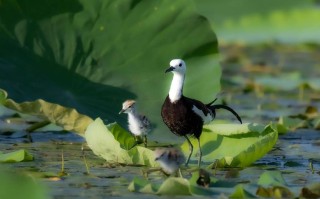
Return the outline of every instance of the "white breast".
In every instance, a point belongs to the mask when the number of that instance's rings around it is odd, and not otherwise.
[[[131,133],[138,136],[145,135],[148,133],[149,129],[149,127],[145,125],[144,124],[142,120],[140,120],[139,116],[136,116],[132,114],[128,114],[128,117],[129,129]]]

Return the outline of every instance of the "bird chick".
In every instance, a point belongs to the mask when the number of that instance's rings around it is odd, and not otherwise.
[[[143,136],[143,141],[146,148],[147,146],[147,136],[148,134],[151,130],[151,125],[149,120],[146,116],[142,115],[141,115],[137,112],[136,101],[134,100],[126,100],[122,105],[122,109],[119,113],[119,114],[124,113],[128,114],[128,125],[129,131],[135,136],[137,143],[138,141],[138,137]]]
[[[183,154],[179,149],[175,148],[158,148],[154,151],[155,159],[155,160],[159,162],[161,167],[165,174],[170,175],[177,172],[179,170],[180,177],[182,177],[182,175],[180,169],[181,163],[182,165],[185,161],[185,158]]]

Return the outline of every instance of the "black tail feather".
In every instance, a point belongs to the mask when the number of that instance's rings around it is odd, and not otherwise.
[[[218,105],[207,106],[212,112],[214,115],[215,117],[216,113],[215,110],[218,109],[224,109],[230,111],[235,117],[236,115],[236,117],[241,124],[242,124],[242,122],[241,118],[233,109],[226,105],[220,104],[216,104]],[[211,104],[217,100],[215,99],[212,103],[208,103]]]
[[[210,106],[215,102],[216,102],[218,98],[215,98],[213,101],[205,105],[208,107]]]

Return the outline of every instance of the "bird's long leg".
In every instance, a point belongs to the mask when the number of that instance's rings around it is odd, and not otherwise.
[[[144,146],[147,147],[147,135],[144,135],[144,140],[143,138]]]
[[[185,165],[187,168],[190,159],[193,152],[193,146],[191,142],[187,136],[186,135],[184,136],[188,142],[189,146],[189,150],[190,152],[186,162]]]
[[[202,152],[200,142],[200,138],[197,138],[198,142],[199,152],[198,165],[198,167],[200,167],[202,156]]]

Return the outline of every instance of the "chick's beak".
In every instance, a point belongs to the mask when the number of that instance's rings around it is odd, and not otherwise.
[[[165,71],[165,73],[173,71],[175,68],[171,66]]]
[[[156,156],[155,161],[158,161],[159,159],[159,157],[157,157]]]
[[[124,112],[126,110],[122,109],[119,113],[120,114]]]

